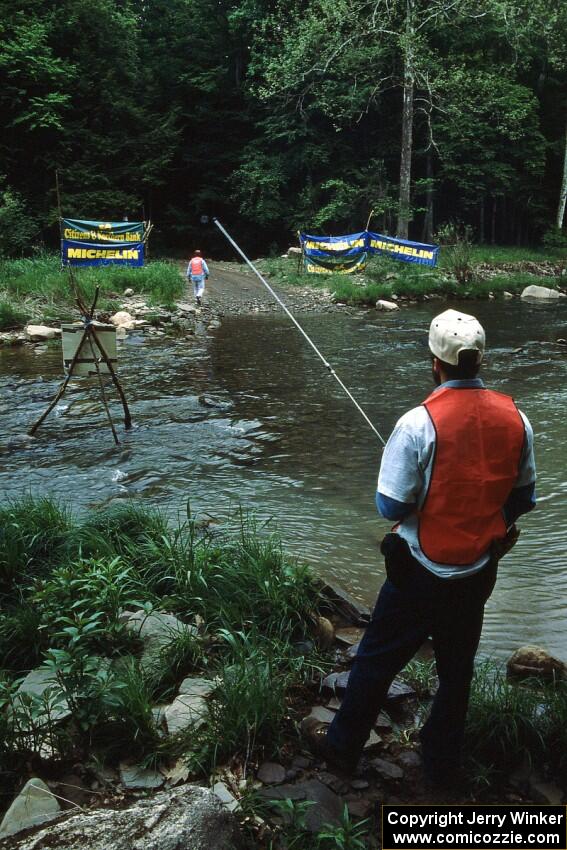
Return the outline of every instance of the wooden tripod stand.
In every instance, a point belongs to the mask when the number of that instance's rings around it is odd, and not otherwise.
[[[103,404],[115,442],[118,446],[120,442],[110,413],[100,367],[101,362],[105,364],[120,398],[124,412],[124,429],[129,430],[132,426],[131,416],[123,389],[117,376],[111,361],[106,352],[97,333],[93,318],[99,294],[99,289],[97,285],[91,307],[87,308],[83,300],[71,269],[69,268],[70,279],[74,292],[77,305],[80,312],[83,325],[83,333],[69,366],[68,374],[47,408],[35,423],[29,428],[28,435],[33,436],[37,430],[57,404],[64,394],[71,379],[84,343],[88,344],[96,370]],[[95,347],[98,351],[98,356],[95,351]]]

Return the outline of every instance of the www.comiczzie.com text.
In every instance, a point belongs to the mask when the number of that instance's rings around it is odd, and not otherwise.
[[[449,847],[453,850],[467,850],[472,847],[478,850],[492,850],[499,847],[515,848],[537,847],[541,850],[567,850],[567,822],[565,806],[403,806],[382,806],[382,847],[386,850],[409,848],[440,848]]]

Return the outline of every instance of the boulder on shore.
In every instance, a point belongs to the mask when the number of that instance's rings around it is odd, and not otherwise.
[[[550,288],[537,285],[530,285],[525,287],[521,294],[521,298],[527,300],[533,299],[540,300],[552,300],[560,298],[560,293],[556,290]]]
[[[0,823],[0,839],[49,821],[56,817],[62,812],[57,800],[45,783],[40,778],[32,778],[26,784],[20,793],[14,800]]]
[[[137,800],[126,809],[98,809],[73,814],[22,839],[13,846],[19,850],[38,850],[48,847],[52,850],[78,850],[83,847],[92,850],[165,850],[236,850],[239,845],[237,824],[234,818],[208,789],[187,785],[180,788],[158,793],[151,798]]]
[[[26,337],[31,341],[44,341],[56,338],[61,335],[61,329],[42,325],[29,325],[25,327]]]
[[[524,679],[528,678],[551,679],[562,678],[567,674],[567,665],[549,654],[544,648],[533,645],[525,645],[514,652],[507,663],[507,672],[509,677]]]

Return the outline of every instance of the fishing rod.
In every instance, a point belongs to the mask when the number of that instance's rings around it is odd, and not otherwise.
[[[309,336],[284,303],[226,230],[217,218],[213,218],[214,223],[247,264],[278,303],[323,363],[331,375],[336,380],[383,445],[385,446],[386,442],[350,391],[346,386]]]

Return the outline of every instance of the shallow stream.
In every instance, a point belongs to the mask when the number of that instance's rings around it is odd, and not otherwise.
[[[377,439],[285,316],[259,315],[226,318],[218,331],[175,340],[157,336],[129,336],[119,350],[119,367],[136,426],[115,449],[95,389],[77,381],[41,429],[33,446],[0,454],[0,490],[3,499],[28,493],[55,495],[78,509],[130,497],[175,514],[190,500],[193,511],[221,520],[239,503],[254,510],[261,520],[273,518],[286,547],[371,605],[384,575],[378,544],[389,524],[375,514],[374,493],[381,451]],[[502,562],[499,581],[487,609],[483,651],[503,657],[522,643],[538,643],[567,659],[567,426],[567,348],[554,342],[567,336],[567,304],[535,306],[515,301],[452,305],[476,314],[485,327],[490,349],[483,375],[490,386],[511,394],[530,419],[535,430],[538,468],[538,509],[520,522],[523,530],[517,548]],[[302,316],[302,322],[385,437],[399,416],[427,396],[432,384],[425,333],[431,317],[445,307],[439,302],[430,302],[392,314],[370,312]],[[62,378],[61,351],[58,345],[0,350],[0,429],[3,441],[23,432],[45,408]],[[113,414],[119,420],[120,406],[113,402]]]

